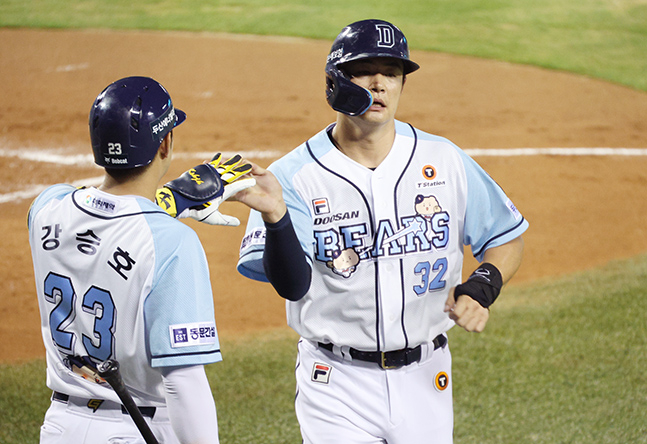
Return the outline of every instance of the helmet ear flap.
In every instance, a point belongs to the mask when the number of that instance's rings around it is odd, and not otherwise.
[[[360,115],[366,112],[373,102],[373,97],[370,91],[353,83],[341,70],[334,66],[329,66],[326,70],[326,97],[329,104],[334,110],[350,116],[355,116]]]

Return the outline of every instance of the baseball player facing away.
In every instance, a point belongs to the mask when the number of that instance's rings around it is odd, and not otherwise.
[[[154,203],[158,183],[170,166],[173,149],[173,130],[187,115],[174,107],[167,91],[155,80],[145,77],[128,77],[112,83],[96,99],[91,109],[89,124],[95,162],[105,168],[103,183],[97,188],[77,188],[64,184],[52,185],[36,198],[29,211],[29,233],[47,362],[47,385],[54,393],[41,430],[40,443],[143,443],[142,437],[111,387],[94,373],[97,364],[108,359],[119,361],[124,382],[157,438],[161,443],[219,443],[216,409],[203,365],[222,360],[215,323],[212,292],[206,256],[195,232]]]
[[[257,184],[236,196],[252,209],[240,251],[238,271],[249,278],[270,282],[286,301],[288,323],[301,337],[298,348],[296,410],[304,443],[447,444],[453,441],[453,417],[451,360],[446,333],[455,323],[469,332],[482,332],[489,317],[489,307],[520,265],[523,248],[522,234],[529,225],[502,190],[480,166],[449,140],[423,132],[394,118],[407,76],[420,67],[409,58],[407,40],[395,25],[381,20],[364,20],[345,26],[334,42],[326,62],[327,100],[338,116],[335,122],[266,169],[256,166],[251,170]],[[467,281],[461,284],[464,245],[469,245],[480,264]]]

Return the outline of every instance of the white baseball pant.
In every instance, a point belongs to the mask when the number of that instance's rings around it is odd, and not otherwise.
[[[453,444],[453,414],[451,364],[451,354],[447,345],[434,351],[432,346],[424,345],[420,362],[395,369],[382,369],[378,364],[354,360],[345,360],[307,340],[303,339],[299,342],[296,372],[297,392],[295,407],[305,444]]]

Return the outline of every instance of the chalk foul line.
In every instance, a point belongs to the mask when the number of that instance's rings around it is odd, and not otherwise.
[[[486,149],[476,148],[463,150],[469,155],[475,157],[558,156],[647,156],[647,149],[639,148],[613,148],[609,147],[587,148],[524,148]],[[61,154],[60,150],[48,149],[43,150],[35,149],[10,149],[0,148],[0,157],[8,157],[35,162],[40,162],[63,165],[86,167],[95,165],[91,154]],[[15,202],[34,198],[51,184],[43,185],[32,185],[17,191],[0,194],[0,203]],[[269,158],[279,158],[283,153],[278,151],[250,150],[237,152],[222,152],[224,158],[238,154],[250,159]],[[193,153],[175,153],[174,157],[178,159],[193,159],[198,161],[210,159],[214,153],[206,152],[195,152]],[[103,176],[98,176],[79,180],[71,184],[75,186],[92,186],[100,184]]]
[[[474,157],[485,156],[507,157],[520,156],[647,156],[647,149],[637,148],[604,148],[518,148],[496,149],[465,149],[464,151],[469,155]]]

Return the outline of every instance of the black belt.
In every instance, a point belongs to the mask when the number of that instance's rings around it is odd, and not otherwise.
[[[64,403],[68,403],[70,397],[66,394],[54,391],[52,395],[52,400]],[[144,417],[153,418],[156,411],[156,407],[138,407],[138,408]],[[103,400],[89,399],[85,406],[96,411],[100,406]],[[128,414],[126,409],[122,404],[121,409],[122,413]]]
[[[398,368],[404,366],[417,362],[421,359],[421,345],[414,348],[408,348],[394,351],[384,352],[375,351],[371,352],[357,350],[351,347],[349,351],[351,357],[357,360],[377,363],[384,369]],[[447,344],[447,338],[442,334],[433,339],[434,350],[443,347]],[[319,347],[323,348],[329,351],[333,351],[334,345],[329,343],[324,343],[318,342]]]

